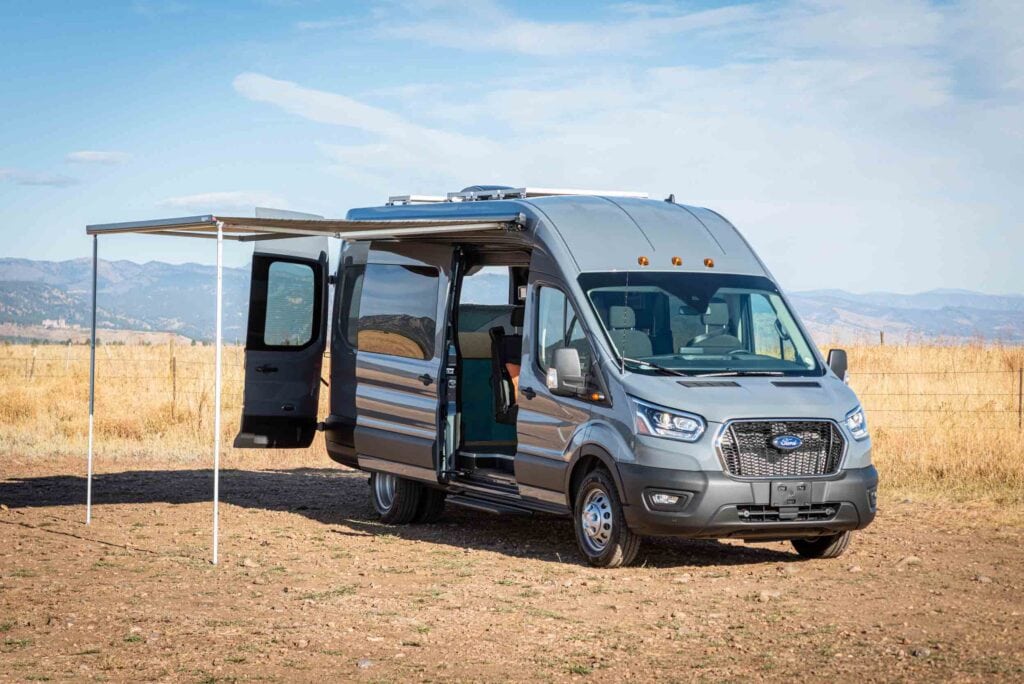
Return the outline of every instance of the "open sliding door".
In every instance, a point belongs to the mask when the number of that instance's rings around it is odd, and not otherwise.
[[[450,247],[421,244],[404,248],[398,245],[379,246],[375,242],[367,260],[362,280],[358,319],[353,327],[356,339],[356,398],[357,416],[354,439],[360,467],[370,470],[380,470],[424,481],[437,481],[438,438],[441,432],[442,402],[446,396],[445,364],[448,355],[445,330],[450,290],[453,251]]]
[[[235,448],[305,448],[311,444],[316,431],[322,364],[327,332],[328,246],[326,236],[275,240],[258,243],[253,256],[245,358],[245,382],[241,427],[234,443]]]

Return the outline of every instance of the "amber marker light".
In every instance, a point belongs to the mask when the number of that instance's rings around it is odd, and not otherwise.
[[[682,261],[681,257],[677,256],[672,256],[671,261],[672,265],[677,267],[682,265]]]
[[[714,266],[714,260],[710,258],[705,258],[703,264],[708,268],[713,268]]]
[[[646,256],[639,256],[638,259],[638,263],[641,267],[645,267],[649,265],[650,262],[648,257]]]

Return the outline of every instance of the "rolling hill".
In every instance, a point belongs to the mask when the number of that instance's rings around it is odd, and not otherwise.
[[[962,290],[936,290],[915,294],[876,292],[856,294],[840,290],[819,290],[790,293],[792,302],[819,343],[836,342],[878,341],[879,332],[884,330],[887,342],[918,341],[958,342],[980,340],[1024,344],[1024,295],[992,295]],[[198,340],[210,340],[214,334],[214,267],[192,263],[176,265],[161,262],[101,261],[99,272],[98,319],[101,328],[172,333]],[[89,326],[90,259],[79,259],[59,262],[0,258],[0,337],[64,339],[61,331]],[[247,268],[224,268],[224,339],[234,342],[244,340],[249,273]],[[494,291],[504,290],[496,281]]]

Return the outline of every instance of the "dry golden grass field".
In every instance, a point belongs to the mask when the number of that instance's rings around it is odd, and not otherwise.
[[[1019,504],[1024,503],[1024,432],[1020,427],[1020,370],[1024,365],[1024,348],[981,344],[966,346],[860,346],[848,348],[852,384],[866,408],[873,439],[875,460],[886,491],[960,500],[964,498]],[[213,349],[208,346],[135,346],[101,345],[97,352],[96,454],[102,463],[171,462],[200,465],[211,460]],[[0,452],[6,457],[49,459],[84,455],[86,447],[88,372],[88,347],[10,345],[0,347]],[[223,442],[229,445],[237,429],[242,391],[242,350],[236,346],[225,348]],[[281,462],[282,454],[250,452],[235,454],[238,464]],[[310,455],[329,462],[318,439]]]

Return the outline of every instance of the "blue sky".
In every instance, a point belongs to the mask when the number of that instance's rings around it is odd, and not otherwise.
[[[88,255],[85,223],[216,212],[251,215],[256,205],[342,216],[348,207],[377,204],[396,192],[441,193],[477,183],[642,190],[715,209],[732,218],[788,288],[915,291],[947,286],[994,292],[1024,292],[1024,238],[1019,205],[1024,176],[1024,3],[828,2],[727,3],[417,2],[127,0],[123,2],[2,2],[0,8],[0,222],[3,256],[63,259]],[[211,261],[208,242],[123,236],[100,244],[105,258]],[[231,246],[228,263],[246,262],[245,248]]]

